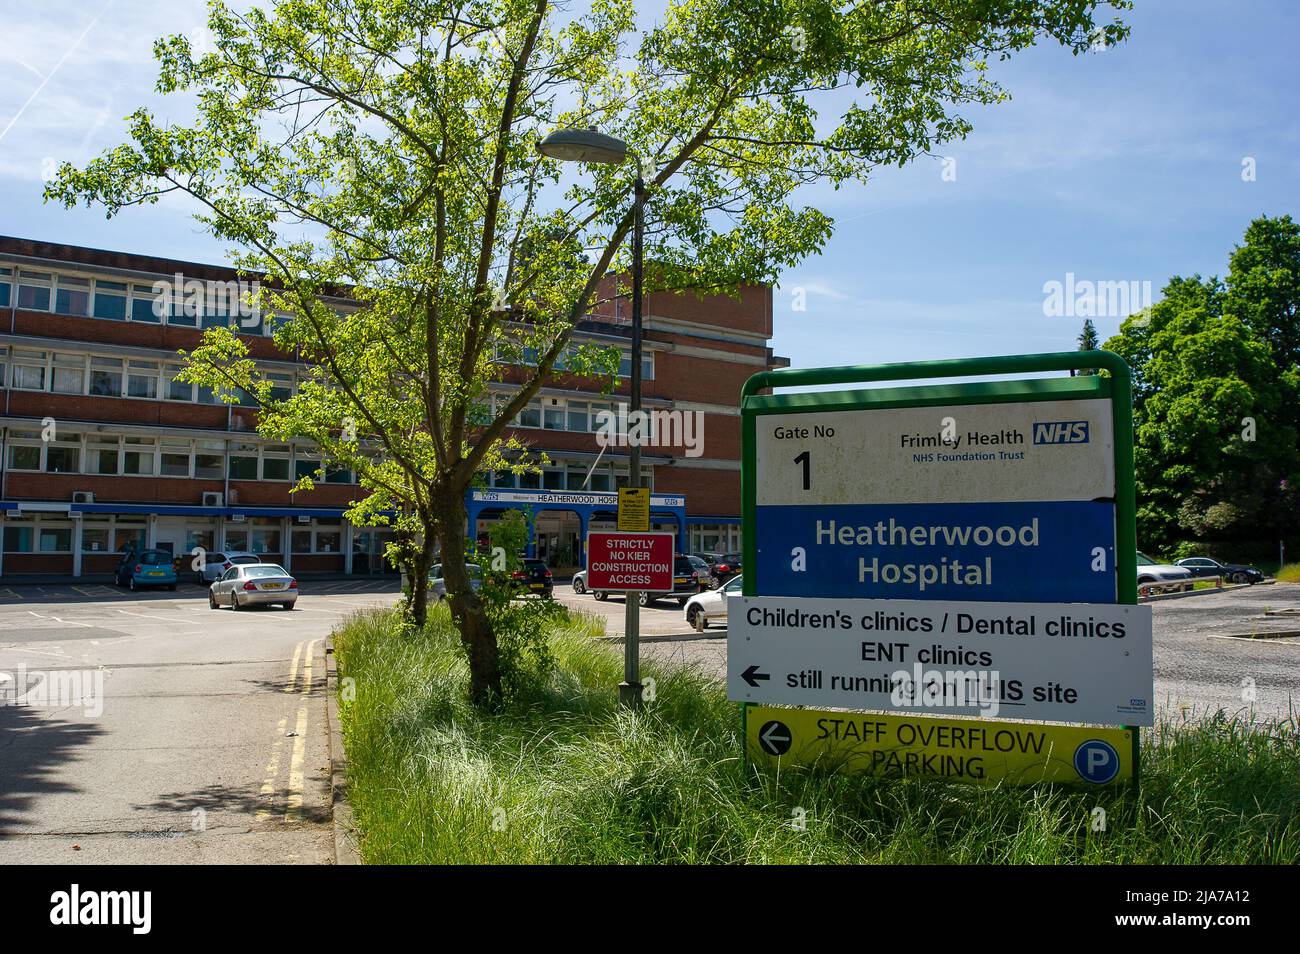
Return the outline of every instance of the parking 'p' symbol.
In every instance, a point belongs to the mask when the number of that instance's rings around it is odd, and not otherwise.
[[[1117,751],[1108,742],[1093,739],[1081,743],[1075,751],[1073,761],[1077,774],[1086,781],[1096,784],[1106,784],[1116,777],[1120,768],[1120,758]]]

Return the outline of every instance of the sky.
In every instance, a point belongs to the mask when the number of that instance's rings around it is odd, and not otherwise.
[[[1147,286],[1154,298],[1172,275],[1223,274],[1230,251],[1254,216],[1300,213],[1300,115],[1294,93],[1294,43],[1300,32],[1300,5],[1290,0],[1137,0],[1127,43],[1076,57],[1054,45],[1037,47],[990,70],[1013,97],[1006,104],[962,110],[975,127],[967,139],[903,168],[879,169],[868,185],[806,196],[836,216],[835,234],[822,253],[786,273],[774,293],[774,349],[798,368],[1074,349],[1083,318],[1078,313],[1052,314],[1045,304],[1052,282],[1132,282],[1131,308],[1144,303]],[[0,234],[206,262],[225,262],[225,251],[199,229],[178,201],[127,211],[108,221],[101,209],[68,211],[41,201],[42,180],[63,160],[81,163],[126,140],[125,116],[145,104],[163,120],[186,121],[187,101],[154,94],[153,38],[168,32],[202,37],[205,14],[202,0],[0,0],[0,196]],[[1117,331],[1125,309],[1107,307],[1095,320],[1102,341]]]

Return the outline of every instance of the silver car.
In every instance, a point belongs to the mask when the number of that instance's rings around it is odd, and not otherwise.
[[[429,598],[435,602],[440,602],[447,598],[446,584],[442,571],[441,563],[431,566],[429,574]],[[467,563],[466,570],[470,580],[471,591],[477,592],[481,589],[483,578],[483,571],[479,565]]]
[[[290,610],[294,608],[299,591],[297,582],[282,566],[266,563],[232,565],[209,587],[209,606],[214,610],[226,605],[237,611],[251,606],[279,604]]]

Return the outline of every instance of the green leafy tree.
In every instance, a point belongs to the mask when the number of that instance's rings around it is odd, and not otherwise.
[[[1300,230],[1287,216],[1255,220],[1230,259],[1227,280],[1175,277],[1166,285],[1160,302],[1125,321],[1106,347],[1124,356],[1135,372],[1135,464],[1139,496],[1139,534],[1147,547],[1173,549],[1180,540],[1224,543],[1259,552],[1265,543],[1297,528],[1297,512],[1292,490],[1300,473],[1297,410],[1300,330],[1297,326],[1300,282]]]
[[[215,50],[198,58],[184,36],[156,43],[162,93],[186,93],[197,105],[192,124],[169,124],[140,109],[130,116],[130,142],[77,169],[65,166],[46,191],[54,201],[102,203],[109,214],[177,192],[194,200],[203,227],[237,248],[236,264],[261,280],[281,348],[299,352],[322,369],[314,397],[264,405],[269,430],[311,429],[322,441],[352,417],[361,443],[383,459],[361,467],[441,543],[451,606],[469,656],[472,699],[487,704],[501,695],[500,655],[491,620],[465,573],[465,493],[484,468],[519,459],[503,444],[504,431],[562,359],[566,372],[610,379],[619,356],[605,348],[571,348],[574,325],[598,302],[608,274],[626,274],[632,173],[618,165],[566,170],[536,154],[535,143],[558,127],[596,127],[633,147],[648,188],[647,291],[690,288],[726,292],[744,283],[767,282],[824,245],[833,230],[829,214],[800,202],[800,186],[856,187],[880,166],[899,165],[971,131],[960,107],[995,103],[1006,97],[986,66],[1046,39],[1079,54],[1128,34],[1120,21],[1101,22],[1099,8],[1128,9],[1125,0],[934,0],[928,3],[847,4],[828,0],[672,0],[655,26],[639,33],[631,0],[595,0],[575,11],[544,0],[287,0],[241,13],[213,0],[208,18]],[[239,340],[218,328],[190,358],[193,374],[246,387],[257,374]],[[504,377],[519,386],[511,398],[484,414],[488,382]],[[338,315],[319,300],[333,288],[346,288],[360,308]]]

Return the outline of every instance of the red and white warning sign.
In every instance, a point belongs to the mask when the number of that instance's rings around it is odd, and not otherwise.
[[[673,534],[668,532],[590,532],[587,541],[587,589],[595,591],[639,591],[665,592],[673,590]]]

